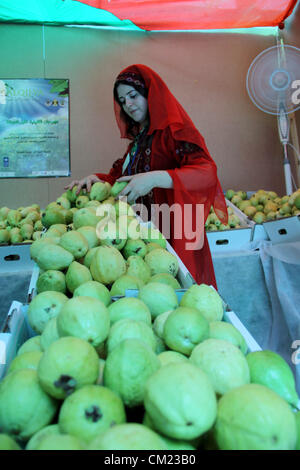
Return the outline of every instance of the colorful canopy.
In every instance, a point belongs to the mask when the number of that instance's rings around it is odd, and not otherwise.
[[[9,23],[28,23],[62,25],[94,25],[116,27],[124,29],[163,30],[196,30],[246,28],[257,27],[278,26],[290,15],[295,7],[298,0],[180,0],[65,0],[0,0],[0,22]]]

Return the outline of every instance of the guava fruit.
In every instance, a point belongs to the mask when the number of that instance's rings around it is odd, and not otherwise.
[[[156,243],[161,246],[159,247],[165,249],[166,249],[167,244],[166,239],[162,233],[157,229],[152,227],[143,227],[142,230],[141,238],[147,243],[152,243],[152,242]]]
[[[168,273],[175,277],[177,274],[179,269],[179,265],[177,257],[171,253],[164,249],[155,249],[146,254],[144,259],[146,263],[150,268],[151,274],[152,276],[156,274],[163,273]]]
[[[100,246],[95,253],[94,257],[91,262],[90,269],[93,279],[106,285],[113,283],[117,279],[126,272],[126,263],[122,255],[119,250],[111,246]]]
[[[145,284],[149,281],[151,276],[151,272],[150,268],[146,263],[140,256],[136,255],[133,255],[129,256],[126,262],[126,274],[136,277],[142,280]]]
[[[174,289],[171,286],[156,282],[149,282],[149,283],[141,287],[138,294],[138,298],[144,302],[148,307],[151,313],[152,319],[154,319],[160,314],[166,311],[173,310],[178,307],[178,299]]]
[[[112,390],[104,386],[98,385],[86,385],[65,399],[61,407],[59,414],[58,421],[60,432],[64,433],[68,433],[87,443],[97,436],[101,434],[111,427],[126,421],[126,415],[124,405],[120,397]]]
[[[49,346],[52,342],[56,341],[60,337],[57,330],[57,317],[53,317],[52,319],[48,320],[42,333],[40,336],[40,344],[42,351],[45,351]]]
[[[153,250],[156,249],[160,249],[161,247],[158,243],[152,242],[146,242],[147,249],[147,253],[148,253]]]
[[[152,328],[143,321],[138,321],[130,318],[126,318],[115,322],[111,327],[107,339],[106,345],[108,354],[122,341],[126,339],[133,338],[139,339],[144,342],[155,352],[156,346],[156,340]]]
[[[225,194],[225,197],[229,200],[231,200],[234,195],[235,195],[235,191],[231,189],[228,189]]]
[[[240,349],[243,354],[247,354],[248,346],[246,341],[238,329],[231,324],[224,321],[210,321],[209,324],[209,337],[216,339],[222,339],[230,342]]]
[[[21,213],[17,210],[13,209],[9,211],[7,215],[7,220],[10,226],[15,227],[17,227],[18,224],[22,218],[22,217]]]
[[[92,280],[92,276],[90,270],[86,266],[82,264],[77,261],[73,261],[69,266],[66,273],[65,277],[67,289],[72,293],[82,284]]]
[[[41,334],[45,328],[46,324],[51,318],[56,317],[59,313],[63,305],[68,301],[68,297],[64,294],[60,292],[50,291],[45,291],[36,295],[30,303],[27,312],[29,324],[36,333]]]
[[[98,375],[99,362],[97,353],[94,347],[89,343],[81,338],[69,336],[62,337],[50,344],[40,360],[37,372],[39,381],[44,391],[50,396],[58,399],[63,400],[72,393],[85,385],[92,384],[96,382]]]
[[[24,240],[31,239],[34,229],[32,224],[26,223],[27,224],[23,224],[20,229],[20,233],[23,239]]]
[[[146,380],[160,367],[160,362],[155,353],[145,342],[135,338],[131,338],[124,340],[114,347],[108,355],[106,359],[103,376],[104,385],[118,394],[121,398],[124,404],[130,408],[143,404]]]
[[[102,218],[97,215],[96,215],[94,211],[91,209],[94,209],[90,207],[88,208],[82,208],[77,210],[73,215],[73,221],[74,229],[76,230],[81,227],[86,226],[91,226],[96,227],[98,223],[101,219]]]
[[[6,220],[7,218],[7,216],[10,210],[8,207],[1,207],[0,210],[0,221]]]
[[[88,195],[84,194],[77,197],[76,200],[75,204],[76,208],[80,209],[85,208],[86,205],[89,201],[90,200]]]
[[[111,296],[125,296],[126,290],[129,289],[140,289],[144,284],[144,282],[138,278],[127,274],[123,274],[125,275],[120,276],[112,285],[110,290]]]
[[[96,200],[100,202],[106,199],[108,195],[108,189],[104,182],[97,182],[92,185],[90,193],[90,200]]]
[[[88,251],[83,260],[83,264],[87,267],[90,268],[91,262],[97,249],[100,246],[96,246],[88,250]]]
[[[27,440],[36,432],[43,427],[51,423],[57,411],[58,403],[44,391],[39,382],[38,378],[37,371],[32,369],[20,369],[6,375],[0,384],[0,424],[2,432],[8,434],[19,441],[23,441]]]
[[[17,442],[10,436],[7,434],[0,433],[0,451],[3,450],[21,450],[21,448]]]
[[[117,249],[121,251],[125,245],[127,240],[127,236],[125,231],[119,228],[115,221],[108,221],[107,224],[103,225],[101,229],[97,230],[97,235],[100,241],[100,245],[108,246],[112,246]]]
[[[0,243],[8,243],[10,240],[10,234],[8,230],[6,229],[0,229]]]
[[[157,356],[160,361],[162,366],[169,364],[169,363],[186,362],[189,360],[185,355],[173,350],[167,350],[162,352]]]
[[[63,450],[67,451],[80,450],[85,450],[83,443],[75,436],[67,434],[48,434],[39,441],[34,450],[41,451],[46,450],[54,450],[59,451]]]
[[[263,385],[271,389],[277,393],[291,405],[297,408],[299,398],[296,389],[295,379],[292,370],[286,361],[278,354],[270,350],[263,350],[261,351],[255,351],[247,354],[246,359],[249,367],[251,383],[255,383]]]
[[[82,296],[77,296],[68,300],[63,307],[57,317],[57,330],[60,337],[67,336],[72,336],[84,339],[94,347],[96,348],[108,337],[110,326],[110,322],[109,311],[102,301],[92,297]]]
[[[13,372],[13,371],[22,369],[27,368],[35,370],[37,370],[38,363],[42,356],[42,351],[28,351],[30,352],[25,352],[22,354],[17,355],[12,361],[7,371],[7,374]]]
[[[50,227],[46,232],[43,232],[42,237],[43,239],[52,238],[59,238],[60,240],[61,235],[61,231],[57,229],[53,228]]]
[[[178,307],[168,316],[164,324],[163,335],[163,339],[165,343],[171,350],[176,351],[189,356],[197,345],[209,337],[209,321],[202,315],[201,315],[197,309],[188,307]]]
[[[103,284],[97,281],[90,280],[80,285],[75,289],[73,293],[73,297],[82,296],[92,297],[97,299],[103,302],[106,307],[111,304],[111,294],[108,288]]]
[[[56,199],[56,203],[62,207],[62,208],[66,209],[70,209],[71,207],[71,202],[66,198],[68,197],[61,196]]]
[[[189,441],[173,439],[164,435],[160,434],[158,434],[162,440],[163,440],[166,445],[168,450],[196,450],[196,445],[193,445],[195,440],[190,442]],[[149,415],[145,412],[142,424],[150,429],[154,430],[154,427],[150,418]]]
[[[122,254],[126,260],[129,256],[136,255],[137,255],[143,258],[147,253],[147,245],[142,241],[144,240],[139,239],[133,240],[135,239],[128,239],[122,250]]]
[[[77,230],[80,234],[84,236],[88,243],[88,250],[90,250],[90,249],[98,246],[100,242],[97,236],[96,229],[95,227],[91,226],[82,226],[84,227],[79,227]]]
[[[125,181],[120,182],[116,181],[111,188],[110,194],[114,197],[116,197],[125,187],[128,183],[129,182]]]
[[[37,231],[39,230],[35,231],[34,232],[32,236],[32,240],[35,241],[42,238],[42,231]]]
[[[168,317],[174,310],[168,310],[158,315],[154,320],[152,325],[154,333],[160,338],[163,339],[163,335],[164,327],[166,321]]]
[[[289,406],[279,395],[263,385],[257,384],[247,384],[231,390],[221,397],[219,401],[214,433],[219,449],[224,450],[291,450],[295,449],[297,437],[296,423],[294,415]]]
[[[72,230],[62,235],[60,239],[59,244],[63,248],[73,254],[74,258],[77,259],[85,256],[88,251],[89,247],[87,239],[79,232],[76,230]]]
[[[66,192],[66,196],[69,201],[73,203],[77,202],[76,201],[77,196],[76,193],[77,189],[77,185],[74,185],[72,189],[68,189]],[[78,195],[78,196],[83,194],[83,190],[81,189]]]
[[[55,224],[51,226],[48,230],[48,232],[54,230],[54,229],[59,231],[60,235],[62,235],[67,232],[67,225],[65,224]]]
[[[153,423],[155,429],[162,434],[175,439],[180,439],[189,440],[197,438],[211,428],[215,420],[217,412],[217,399],[212,385],[207,375],[193,364],[184,362],[181,363],[177,362],[163,366],[150,376],[145,386],[144,405],[145,409]]]
[[[49,243],[51,244],[44,245],[39,247],[39,250],[35,261],[40,269],[47,270],[63,270],[67,268],[71,264],[74,259],[73,254],[58,245]]]
[[[149,282],[160,282],[164,284],[168,284],[169,285],[175,289],[181,289],[181,286],[177,279],[172,275],[168,273],[159,273],[154,275],[150,278]]]
[[[223,305],[222,300],[218,292],[209,286],[205,284],[201,284],[199,285],[195,284],[190,287],[187,290],[183,295],[179,303],[180,306],[185,307],[189,307],[196,308],[209,322],[211,321],[222,320],[223,316]]]
[[[124,423],[112,427],[93,439],[88,447],[88,450],[167,450],[168,446],[164,442],[162,438],[154,431],[139,423]]]
[[[147,325],[151,325],[151,313],[147,305],[141,300],[135,297],[125,297],[111,303],[108,307],[110,317],[111,325],[120,320],[126,318],[131,318],[138,321],[144,321]]]
[[[57,224],[62,224],[66,223],[65,216],[60,208],[58,209],[50,208],[43,212],[42,215],[41,220],[44,227],[48,228],[52,225]]]
[[[26,444],[25,450],[36,450],[39,444],[46,436],[53,435],[60,435],[59,426],[58,424],[51,424],[49,425],[44,427],[35,433],[29,440]]]
[[[206,339],[195,347],[192,352],[190,358],[191,363],[198,367],[207,374],[213,386],[215,391],[218,395],[222,395],[232,389],[248,383],[250,382],[250,374],[248,365],[244,354],[234,345],[228,341],[217,339]]]
[[[56,291],[61,292],[65,294],[67,289],[65,275],[62,271],[54,270],[48,270],[39,275],[36,285],[37,293],[40,293],[46,291]]]
[[[50,244],[58,244],[59,242],[60,237],[52,237],[44,238],[37,240],[34,241],[30,247],[30,255],[33,260],[36,261],[38,255],[41,248],[46,245],[47,247],[49,243]]]
[[[41,335],[35,335],[27,340],[18,348],[17,352],[17,356],[22,354],[26,352],[35,351],[43,351],[42,346],[41,348],[40,341]]]
[[[17,244],[22,242],[23,240],[23,238],[20,232],[20,229],[16,227],[13,227],[10,231],[10,243],[13,244]]]

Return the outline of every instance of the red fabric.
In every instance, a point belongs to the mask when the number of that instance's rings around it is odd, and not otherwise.
[[[267,1],[257,0],[222,0],[222,2],[213,2],[210,0],[81,0],[81,2],[97,8],[103,9],[113,14],[122,20],[130,20],[137,26],[146,30],[181,30],[204,29],[219,29],[242,28],[277,26],[291,14],[298,0],[271,0]]]
[[[148,93],[148,105],[150,120],[148,134],[153,135],[150,170],[167,170],[173,181],[173,189],[154,188],[154,203],[159,204],[168,203],[170,207],[175,203],[179,204],[184,212],[184,205],[194,206],[193,211],[195,211],[196,204],[204,204],[204,221],[198,229],[204,231],[204,248],[193,251],[185,249],[186,243],[191,241],[186,239],[182,229],[183,239],[175,239],[173,234],[169,241],[198,284],[202,283],[211,284],[217,287],[209,248],[204,229],[204,223],[212,205],[220,219],[223,223],[227,223],[227,210],[225,201],[217,175],[217,168],[208,151],[204,140],[180,104],[157,73],[146,66],[138,64],[128,67],[120,73],[131,71],[143,77]],[[126,153],[123,158],[116,161],[108,175],[97,173],[100,178],[113,183],[121,174]],[[121,119],[120,106],[115,100],[114,104],[116,117],[122,138],[132,138],[127,132],[128,122]],[[177,142],[187,142],[201,148],[198,152],[187,153],[183,158],[176,151]]]

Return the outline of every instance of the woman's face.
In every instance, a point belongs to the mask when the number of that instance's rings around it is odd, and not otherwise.
[[[124,112],[136,122],[144,126],[148,121],[148,104],[147,99],[143,96],[133,87],[129,85],[121,84],[117,87],[117,92],[120,104],[122,105]]]

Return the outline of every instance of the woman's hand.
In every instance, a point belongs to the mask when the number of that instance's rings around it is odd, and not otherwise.
[[[87,192],[90,192],[91,188],[92,185],[97,182],[102,181],[97,176],[93,174],[86,177],[80,180],[75,180],[73,181],[68,185],[63,188],[72,190],[73,186],[77,186],[76,195],[80,194],[81,189],[86,188]]]
[[[147,172],[145,173],[139,173],[134,175],[121,177],[117,179],[118,182],[127,181],[128,183],[126,186],[118,195],[119,198],[126,196],[129,204],[134,203],[138,198],[147,194],[152,190],[155,185],[154,177],[153,176],[153,172]]]

